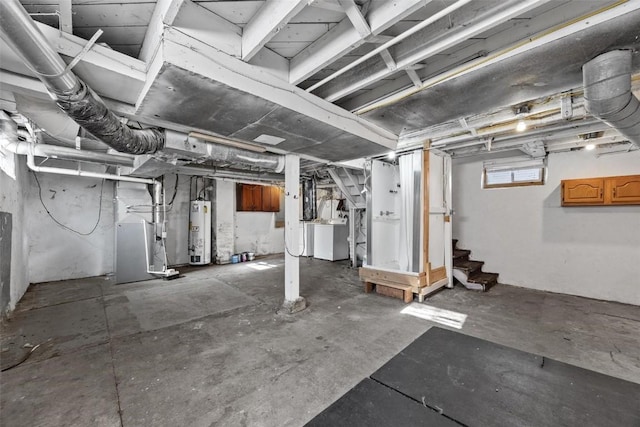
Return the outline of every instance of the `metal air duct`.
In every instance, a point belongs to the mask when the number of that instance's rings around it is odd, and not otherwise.
[[[119,119],[90,88],[71,71],[59,55],[51,46],[18,0],[1,0],[0,5],[0,29],[2,37],[46,86],[60,108],[82,127],[117,151],[133,154],[155,153],[164,146],[164,132],[154,129],[135,130],[124,125]]]
[[[583,65],[583,79],[585,104],[587,111],[595,117],[612,127],[636,145],[640,147],[640,102],[631,91],[632,52],[628,50],[615,50],[600,55]]]

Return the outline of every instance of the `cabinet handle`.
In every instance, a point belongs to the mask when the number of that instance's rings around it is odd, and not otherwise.
[[[602,198],[603,196],[603,190],[601,187],[599,190],[599,197]]]
[[[613,190],[613,196],[615,199],[616,195],[616,187],[614,187]]]

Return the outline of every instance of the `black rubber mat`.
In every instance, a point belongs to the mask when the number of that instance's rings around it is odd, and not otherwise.
[[[593,426],[640,427],[640,385],[459,333],[433,327],[373,374],[371,378],[437,410],[466,426]]]
[[[385,426],[394,427],[409,427],[413,426],[430,427],[459,427],[459,425],[425,406],[412,400],[393,390],[368,378],[361,382],[313,419],[305,426],[312,427],[330,426],[335,427],[358,427],[370,426],[381,427]]]

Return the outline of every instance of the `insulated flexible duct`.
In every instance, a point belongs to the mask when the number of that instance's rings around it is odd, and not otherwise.
[[[598,56],[583,66],[583,79],[585,104],[587,111],[597,118],[615,129],[633,143],[640,146],[640,102],[631,91],[632,52],[628,50],[614,50]]]
[[[154,129],[136,130],[124,125],[114,113],[110,111],[101,99],[69,69],[64,61],[51,46],[18,0],[1,0],[0,5],[0,30],[3,38],[45,85],[53,96],[58,106],[82,127],[96,137],[100,139],[117,151],[132,154],[154,153],[164,147],[164,132]]]

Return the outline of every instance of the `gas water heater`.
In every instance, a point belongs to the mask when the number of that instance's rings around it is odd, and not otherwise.
[[[202,200],[190,201],[189,237],[189,243],[190,265],[203,265],[211,263],[211,202]]]

